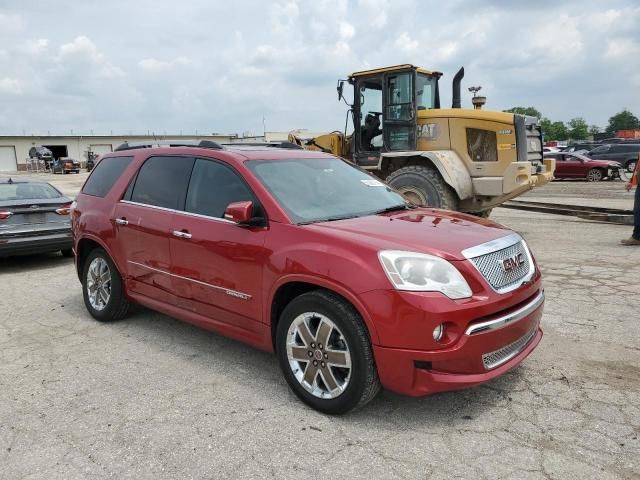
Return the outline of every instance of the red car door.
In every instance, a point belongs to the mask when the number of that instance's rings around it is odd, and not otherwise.
[[[261,209],[254,195],[239,174],[225,164],[213,160],[197,159],[192,174],[186,199],[185,213],[174,215],[171,228],[172,236],[170,240],[174,289],[180,297],[179,302],[181,307],[198,313],[215,321],[227,323],[245,331],[258,331],[262,312],[262,269],[269,255],[264,246],[268,229],[261,227],[243,227],[223,218],[226,207],[232,202],[251,200],[257,209]]]
[[[122,258],[126,259],[127,288],[131,291],[158,300],[175,304],[175,297],[170,273],[171,267],[169,236],[174,213],[183,202],[194,159],[190,158],[165,156],[148,158],[144,163],[128,189],[123,200],[118,203],[114,211],[114,221],[116,232],[116,247]]]
[[[567,177],[574,178],[582,178],[586,176],[586,172],[584,162],[578,158],[570,154],[566,154],[562,163],[564,163],[564,169],[567,173]]]

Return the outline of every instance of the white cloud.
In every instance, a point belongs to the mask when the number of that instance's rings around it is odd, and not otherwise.
[[[149,70],[163,70],[171,68],[172,64],[170,62],[162,61],[158,60],[154,58],[147,58],[149,59],[144,59],[138,62],[138,64],[142,69]]]
[[[341,20],[339,28],[340,36],[340,37],[345,40],[349,40],[353,38],[355,35],[355,28],[351,24]]]
[[[637,59],[636,61],[640,63],[640,43],[637,42],[630,38],[614,38],[608,42],[605,56],[614,59]]]
[[[332,130],[344,126],[345,106],[336,100],[335,81],[354,71],[407,62],[444,72],[441,86],[442,104],[449,104],[451,77],[464,64],[463,105],[470,105],[466,87],[480,84],[488,98],[488,108],[507,108],[517,105],[532,105],[555,120],[583,116],[588,122],[603,125],[618,107],[640,105],[640,51],[640,7],[635,0],[575,0],[520,3],[489,0],[480,4],[466,0],[435,4],[414,0],[247,0],[231,4],[206,0],[183,2],[178,20],[173,5],[153,0],[95,2],[80,9],[72,0],[57,0],[55,8],[42,1],[39,8],[20,1],[0,14],[0,132],[26,130],[82,129],[179,131],[261,131],[263,113],[271,130],[307,127],[314,130]]]
[[[398,48],[406,52],[412,52],[418,49],[420,43],[416,40],[411,38],[407,32],[402,32],[398,38],[396,39],[395,44]]]
[[[0,78],[0,94],[9,95],[20,95],[22,92],[22,87],[18,80],[9,77]]]

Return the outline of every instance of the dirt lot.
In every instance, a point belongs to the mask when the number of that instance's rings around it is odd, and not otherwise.
[[[115,324],[98,324],[86,313],[72,262],[54,254],[0,261],[0,479],[31,478],[318,478],[352,478],[597,479],[640,478],[640,249],[618,247],[618,241],[630,234],[630,228],[515,210],[495,209],[493,217],[525,235],[544,270],[547,300],[543,325],[545,336],[539,348],[517,369],[481,388],[417,399],[384,393],[361,412],[338,418],[321,415],[303,406],[289,391],[280,374],[275,357],[155,313],[143,310]],[[529,197],[581,199],[599,205],[605,188],[620,207],[631,208],[632,195],[622,193],[622,183],[559,182],[545,187]],[[86,174],[54,177],[66,194],[76,192]]]

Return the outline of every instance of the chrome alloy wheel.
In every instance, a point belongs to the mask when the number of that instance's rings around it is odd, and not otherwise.
[[[296,378],[303,388],[317,398],[326,399],[336,398],[345,390],[349,383],[351,372],[351,357],[346,339],[334,322],[322,314],[313,312],[307,312],[296,317],[290,325],[287,335],[287,356],[291,370]]]
[[[89,302],[94,309],[101,312],[107,305],[111,296],[111,272],[108,264],[103,258],[97,257],[90,263],[87,273],[87,286]]]

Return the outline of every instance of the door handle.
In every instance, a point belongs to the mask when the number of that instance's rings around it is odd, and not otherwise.
[[[185,231],[176,230],[172,232],[175,237],[187,239],[191,239],[192,237],[193,236],[189,233]]]
[[[125,219],[127,218],[116,218],[115,221],[116,224],[121,225],[128,225],[129,221]]]

